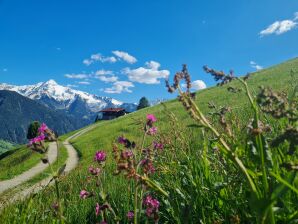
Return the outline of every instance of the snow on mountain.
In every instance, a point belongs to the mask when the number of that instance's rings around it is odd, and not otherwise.
[[[95,113],[104,108],[111,107],[124,107],[127,111],[131,112],[136,110],[136,104],[128,103],[124,103],[108,97],[102,97],[92,94],[62,86],[57,83],[53,80],[48,80],[50,81],[38,83],[34,85],[27,85],[19,86],[11,85],[3,83],[2,85],[0,82],[0,90],[8,90],[17,92],[22,95],[42,103],[49,107],[53,107],[56,109],[62,109],[67,110],[75,106],[72,104],[77,104],[78,99],[81,101],[80,105],[82,105],[82,102],[86,104],[86,106],[90,113]]]

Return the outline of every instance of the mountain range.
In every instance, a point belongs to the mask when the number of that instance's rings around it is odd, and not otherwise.
[[[83,124],[78,120],[71,116],[69,116],[62,111],[52,109],[41,104],[40,103],[23,96],[14,91],[0,90],[0,138],[11,142],[20,143],[24,143],[27,141],[26,138],[27,131],[29,124],[33,121],[45,122],[51,129],[55,130],[56,133],[60,135],[65,133],[76,129],[82,127]]]
[[[32,85],[27,85],[19,86],[2,83],[0,84],[0,88],[2,95],[2,106],[0,102],[0,124],[4,124],[8,114],[11,113],[11,116],[19,117],[20,114],[16,114],[17,112],[22,114],[26,121],[38,120],[31,117],[29,118],[22,110],[14,111],[13,107],[9,107],[8,105],[4,105],[4,95],[6,98],[6,104],[9,102],[15,104],[17,107],[17,103],[25,108],[30,104],[32,108],[30,110],[37,110],[40,114],[43,111],[53,117],[54,114],[59,115],[57,119],[65,125],[63,128],[58,127],[57,132],[61,134],[69,131],[74,130],[94,122],[96,116],[99,111],[105,108],[123,107],[127,112],[132,112],[136,110],[137,104],[131,103],[124,103],[109,97],[103,97],[70,88],[60,85],[53,80],[48,80],[50,81],[42,82]],[[3,139],[19,143],[25,142],[25,136],[23,132],[21,137],[14,136],[16,135],[14,127],[13,130],[8,130],[15,134],[4,134],[0,131],[0,139]],[[25,127],[21,127],[25,130],[29,124],[25,122]],[[9,94],[8,91],[16,93],[14,94]],[[14,102],[13,97],[19,100]],[[25,97],[21,99],[18,95]],[[24,98],[32,100],[30,101],[24,99]],[[26,111],[27,113],[31,111]]]

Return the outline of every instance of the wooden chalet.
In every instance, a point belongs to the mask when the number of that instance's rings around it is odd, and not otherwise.
[[[104,109],[100,111],[99,112],[98,118],[101,120],[111,120],[117,118],[126,114],[126,112],[124,108],[107,108],[105,109]]]

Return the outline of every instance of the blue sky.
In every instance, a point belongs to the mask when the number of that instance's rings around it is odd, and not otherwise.
[[[128,1],[118,0],[78,0],[74,1],[48,0],[41,1],[35,0],[0,0],[0,82],[20,85],[31,84],[52,79],[63,85],[73,85],[77,89],[103,96],[109,96],[127,102],[136,102],[144,95],[150,99],[174,97],[164,89],[164,78],[169,74],[171,79],[175,72],[181,71],[181,64],[187,63],[193,80],[201,80],[208,86],[214,85],[212,79],[202,71],[202,66],[206,64],[213,68],[226,70],[233,69],[238,75],[264,68],[298,56],[298,14],[298,1],[288,0],[213,0],[209,1],[189,0],[132,0]],[[204,87],[202,82],[195,82],[197,88]]]

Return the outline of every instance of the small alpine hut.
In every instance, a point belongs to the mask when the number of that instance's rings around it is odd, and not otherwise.
[[[108,108],[104,109],[100,111],[99,112],[101,118],[99,119],[104,120],[111,120],[117,118],[126,114],[126,112],[124,108]]]

